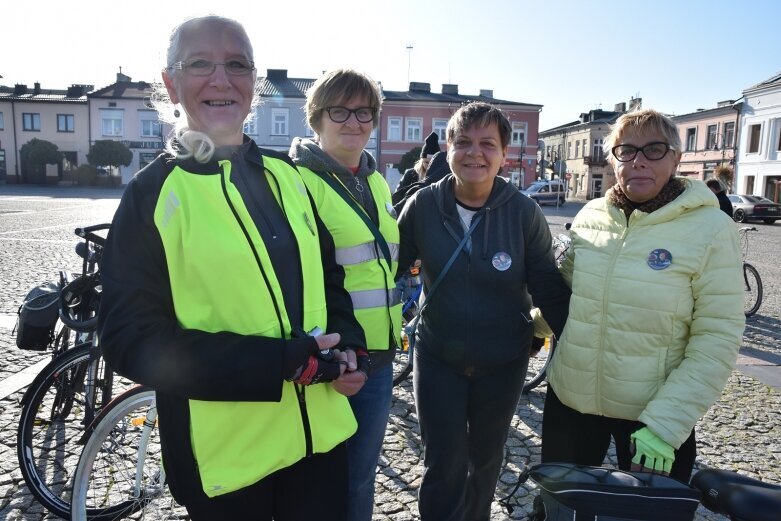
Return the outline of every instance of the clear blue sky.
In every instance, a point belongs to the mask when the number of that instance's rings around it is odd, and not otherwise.
[[[476,94],[481,89],[492,89],[496,98],[542,104],[541,129],[547,129],[576,119],[580,113],[600,106],[607,109],[634,96],[642,97],[643,105],[676,115],[713,107],[720,100],[740,98],[742,90],[781,71],[780,39],[781,1],[669,0],[646,1],[592,0],[410,0],[252,1],[241,0],[125,3],[85,0],[76,3],[48,0],[32,3],[14,2],[3,6],[3,30],[0,34],[0,85],[40,82],[43,88],[63,88],[73,83],[93,84],[98,88],[112,83],[119,68],[135,80],[158,81],[166,35],[184,16],[213,12],[235,18],[244,24],[254,44],[256,63],[262,76],[267,68],[287,68],[291,77],[317,77],[325,68],[352,67],[365,71],[390,90],[407,90],[408,80],[428,82],[438,91],[443,83],[456,83],[461,94]]]

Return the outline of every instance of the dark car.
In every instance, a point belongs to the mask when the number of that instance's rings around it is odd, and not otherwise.
[[[745,222],[749,220],[761,220],[768,224],[772,224],[777,220],[781,219],[781,205],[763,197],[752,195],[744,195],[732,194],[728,196],[733,208],[733,217],[736,222]]]

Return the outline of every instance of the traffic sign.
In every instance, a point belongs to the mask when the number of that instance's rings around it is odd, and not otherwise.
[[[570,173],[566,173],[565,175],[565,179],[570,180],[572,178],[572,174]]]

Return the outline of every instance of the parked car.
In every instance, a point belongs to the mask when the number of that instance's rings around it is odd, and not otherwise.
[[[557,204],[562,205],[565,201],[565,188],[563,182],[556,180],[549,181],[538,181],[534,182],[521,192],[525,195],[536,201],[539,205],[546,204]]]
[[[728,196],[733,208],[733,219],[737,222],[744,222],[750,220],[761,220],[768,224],[772,224],[777,220],[781,219],[781,205],[763,197],[752,195],[732,194]]]

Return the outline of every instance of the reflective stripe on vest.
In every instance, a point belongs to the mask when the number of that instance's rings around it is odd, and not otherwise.
[[[374,242],[365,243],[350,247],[336,249],[336,262],[343,266],[354,265],[382,258],[376,248]],[[388,243],[391,255],[392,261],[398,262],[399,247],[397,243]]]
[[[400,292],[395,288],[389,290],[381,289],[356,291],[350,292],[354,310],[390,306],[394,306],[401,303]]]

